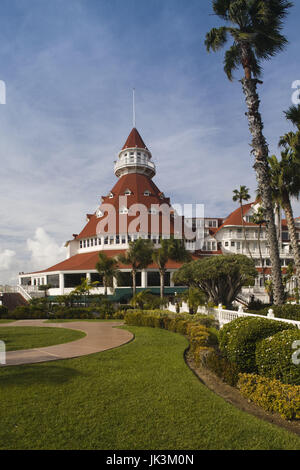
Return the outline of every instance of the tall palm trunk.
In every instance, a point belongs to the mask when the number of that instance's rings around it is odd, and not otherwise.
[[[246,114],[248,118],[250,131],[253,138],[252,141],[253,152],[255,156],[255,161],[254,168],[256,172],[258,184],[262,200],[262,204],[265,212],[265,216],[267,227],[268,238],[270,249],[270,256],[272,267],[272,274],[274,293],[274,300],[276,305],[280,305],[284,303],[284,289],[282,279],[279,250],[272,199],[272,194],[268,161],[268,147],[263,132],[263,125],[259,109],[260,100],[257,91],[257,86],[258,80],[249,77],[248,69],[245,66],[245,77],[241,80],[248,110]]]
[[[165,276],[165,269],[160,269],[160,296],[163,300],[164,296],[164,290],[165,278],[164,280]]]
[[[241,209],[242,225],[243,234],[244,236],[245,246],[251,259],[253,259],[252,256],[249,246],[249,244],[246,237],[246,234],[244,222],[244,217],[242,201],[240,205]]]
[[[294,260],[296,271],[297,281],[299,287],[300,285],[300,249],[298,243],[297,234],[293,214],[293,212],[289,196],[288,197],[287,193],[283,199],[282,204],[286,217],[287,223],[292,249]]]
[[[133,288],[132,286],[133,292],[133,296],[137,295],[136,294],[136,270],[134,269],[132,270],[132,274]]]
[[[258,238],[258,243],[260,259],[261,264],[262,268],[263,282],[263,286],[265,286],[265,269],[262,255],[261,246],[261,225],[259,225]]]

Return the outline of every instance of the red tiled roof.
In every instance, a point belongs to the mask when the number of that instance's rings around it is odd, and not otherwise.
[[[135,173],[131,173],[122,176],[117,182],[111,191],[113,198],[106,196],[102,198],[102,202],[100,206],[104,213],[103,217],[97,218],[96,213],[89,217],[87,224],[79,234],[77,239],[84,239],[84,238],[96,236],[97,232],[97,227],[100,222],[106,220],[107,214],[104,204],[112,205],[116,214],[116,233],[124,232],[124,230],[119,229],[123,222],[127,220],[127,229],[131,223],[138,218],[138,211],[136,215],[120,215],[119,212],[121,208],[120,205],[120,197],[124,197],[124,204],[121,204],[126,206],[128,209],[134,204],[142,204],[149,210],[153,204],[159,205],[164,204],[170,207],[170,199],[163,196],[161,192],[152,180],[143,174]],[[174,224],[172,218],[170,221],[170,234],[174,233]],[[151,226],[151,214],[148,215],[148,231],[150,234]],[[162,228],[162,217],[161,214],[159,223],[160,229],[160,233],[163,233]],[[125,196],[125,192],[128,188],[131,192],[131,195]],[[144,195],[145,191],[150,192],[149,196]]]
[[[127,149],[128,148],[134,148],[147,149],[147,148],[144,142],[137,129],[135,128],[133,128],[128,137],[122,149],[123,150]]]
[[[45,270],[34,273],[26,273],[29,274],[34,274],[51,272],[60,271],[79,271],[91,270],[95,269],[96,264],[98,260],[98,255],[100,252],[105,254],[109,257],[115,257],[121,253],[125,253],[127,251],[121,249],[117,250],[108,250],[96,251],[87,253],[77,254],[49,268]],[[168,269],[177,269],[182,266],[183,262],[177,262],[172,260],[168,260],[166,267]],[[119,263],[119,269],[130,269],[130,266]],[[157,265],[153,263],[146,269],[158,269]],[[193,256],[192,259],[199,259]]]

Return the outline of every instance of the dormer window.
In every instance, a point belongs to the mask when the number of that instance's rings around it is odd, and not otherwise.
[[[96,211],[96,217],[99,218],[103,217],[103,213],[100,208]]]
[[[114,195],[111,191],[108,196],[111,200],[114,196]]]
[[[144,195],[145,196],[150,196],[150,194],[151,194],[149,190],[145,190]]]
[[[126,189],[124,193],[124,195],[128,196],[132,194],[132,193],[130,189]]]

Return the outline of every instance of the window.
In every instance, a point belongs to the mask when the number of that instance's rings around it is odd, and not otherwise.
[[[228,247],[229,246],[229,242],[225,242],[225,246]]]
[[[208,227],[213,228],[217,227],[217,223],[216,220],[209,220],[208,223]]]
[[[101,245],[102,241],[100,237],[98,239],[98,244]]]
[[[94,240],[94,245],[97,246],[97,243],[98,239],[96,237]]]
[[[126,244],[126,235],[122,235],[122,236],[121,240],[122,244]]]
[[[235,242],[233,240],[231,243],[232,248],[233,247],[235,246]]]
[[[94,241],[92,238],[90,241],[91,247],[93,247]]]
[[[124,193],[124,195],[131,195],[132,193],[130,189],[126,189]]]
[[[150,191],[149,190],[145,190],[144,195],[145,196],[150,196]]]
[[[82,244],[83,245],[81,240],[80,243],[80,248],[82,248]]]
[[[86,240],[84,240],[83,243],[83,247],[86,248]]]
[[[118,235],[116,235],[116,244],[120,244],[120,236]]]
[[[288,231],[283,231],[282,234],[282,240],[287,241],[289,240],[289,235]]]
[[[113,198],[114,196],[112,192],[109,193],[109,198]]]
[[[96,213],[96,217],[99,218],[103,217],[103,213],[99,208]]]
[[[107,246],[108,242],[108,237],[106,237],[108,236],[104,237],[104,244],[106,244]]]
[[[87,247],[91,246],[90,245],[90,240],[88,238],[87,243]]]
[[[114,236],[110,236],[109,240],[109,244],[114,244]]]

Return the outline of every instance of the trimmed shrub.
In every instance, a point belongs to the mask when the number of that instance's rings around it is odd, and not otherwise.
[[[0,318],[7,318],[8,316],[8,308],[6,306],[0,305]]]
[[[248,312],[261,315],[267,315],[270,308],[272,308],[274,312],[275,317],[279,318],[292,320],[296,321],[300,321],[300,305],[294,304],[283,304],[285,305],[278,306],[276,305],[272,306],[268,306],[262,309],[258,309],[250,308],[250,305],[248,311]]]
[[[253,374],[240,374],[237,386],[243,396],[249,399],[267,411],[272,412],[277,412],[284,418],[289,420],[296,419],[300,419],[300,386],[283,384],[279,381],[275,379],[271,379]]]
[[[256,361],[258,373],[263,376],[279,380],[283,383],[287,384],[300,385],[300,366],[293,363],[292,356],[296,351],[292,346],[295,341],[300,341],[300,330],[286,330],[278,333],[259,342],[256,348]]]
[[[236,386],[239,378],[239,371],[238,367],[234,364],[230,362],[217,351],[213,350],[204,358],[204,366],[213,372],[225,382],[232,386]]]
[[[295,327],[286,323],[263,318],[252,317],[243,317],[234,320],[224,326],[219,333],[219,346],[222,353],[229,361],[236,364],[239,368],[240,372],[257,372],[256,361],[255,355],[257,342],[278,332],[289,329],[295,329]]]

